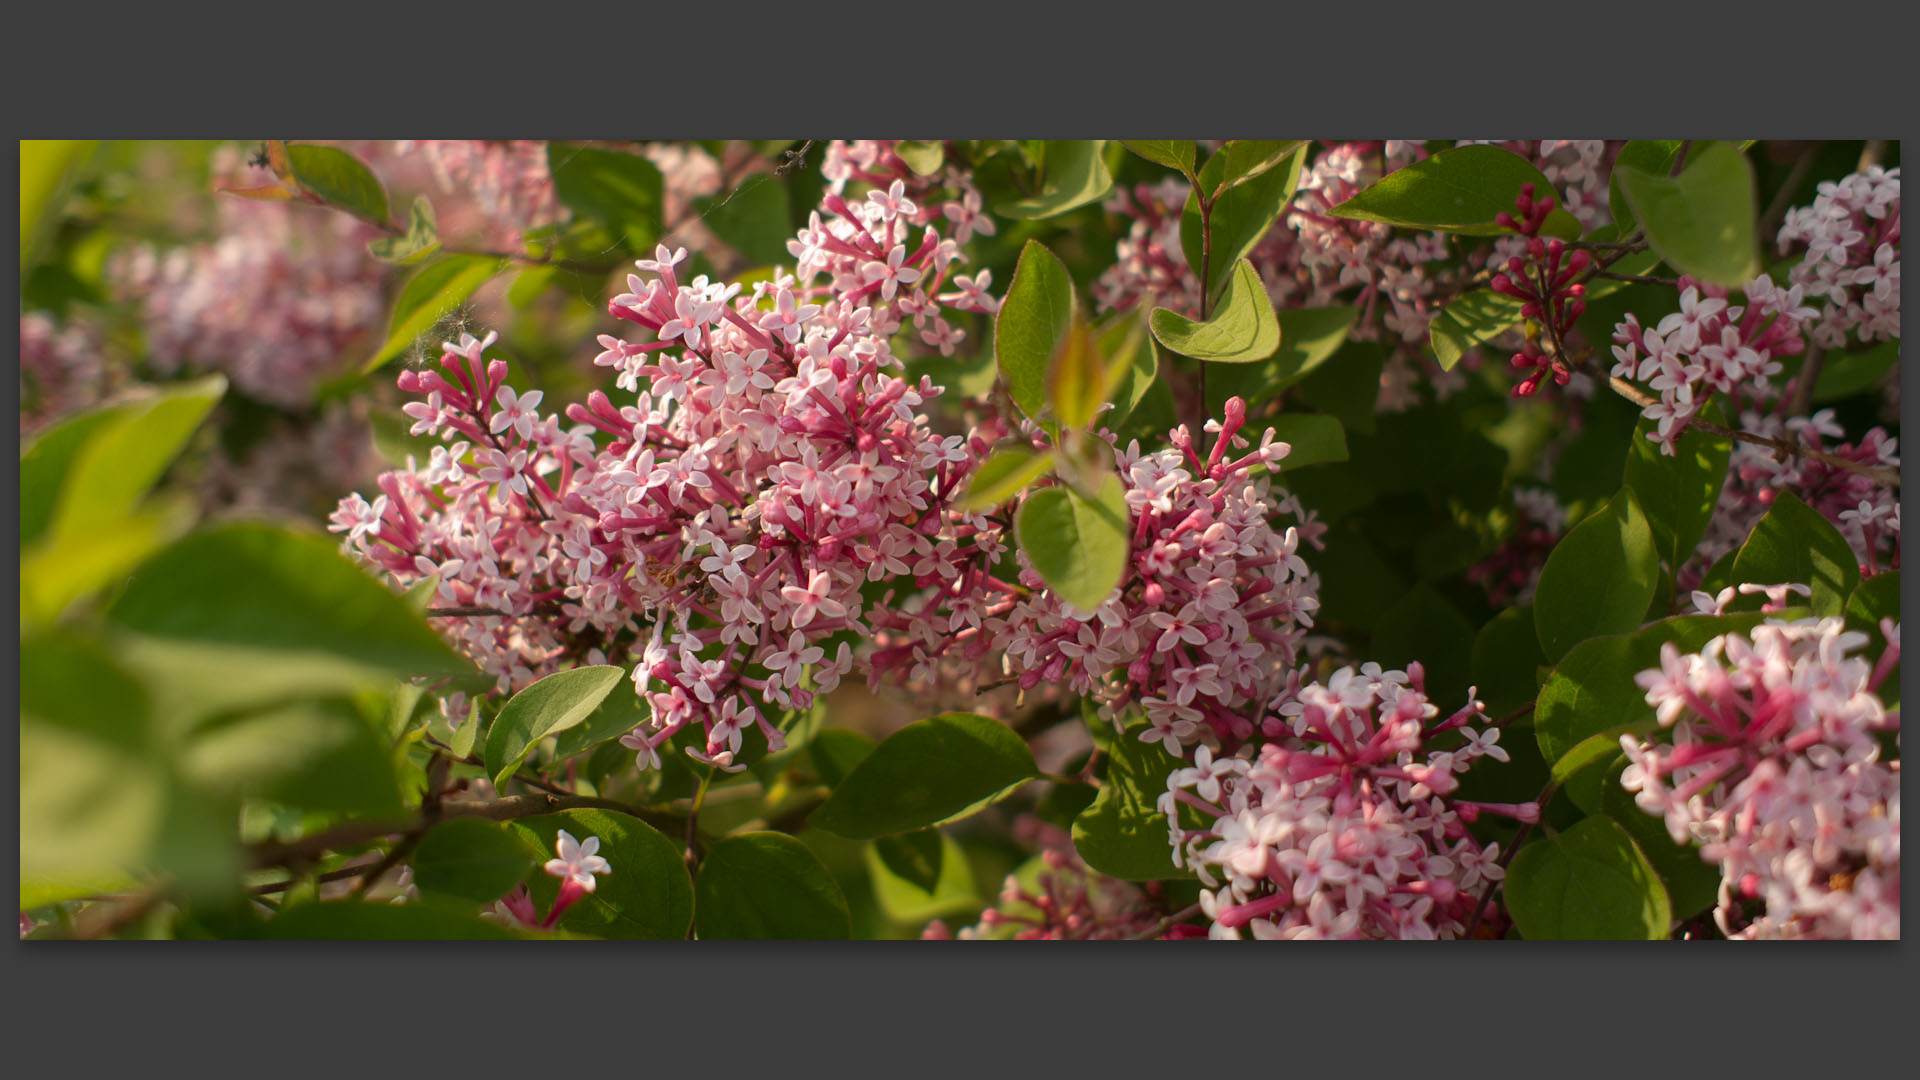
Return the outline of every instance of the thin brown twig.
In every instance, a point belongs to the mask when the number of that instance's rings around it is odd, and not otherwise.
[[[1886,486],[1899,488],[1900,479],[1898,471],[1887,467],[1866,465],[1780,438],[1759,435],[1725,426],[1696,416],[1683,425],[1715,435],[1770,448],[1781,454],[1808,458],[1866,476]],[[1657,403],[1657,399],[1617,376],[1610,378],[1610,385],[1616,393],[1643,408]]]

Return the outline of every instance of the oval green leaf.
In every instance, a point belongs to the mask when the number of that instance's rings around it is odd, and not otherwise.
[[[536,743],[548,736],[557,734],[582,723],[598,708],[624,674],[623,668],[611,665],[590,665],[558,672],[537,681],[515,695],[503,706],[489,729],[483,758],[496,787],[503,787]]]
[[[1478,144],[1445,150],[1389,174],[1331,210],[1334,216],[1382,223],[1397,227],[1455,232],[1475,236],[1494,236],[1510,231],[1495,221],[1500,212],[1513,213],[1522,185],[1532,183],[1537,198],[1554,192],[1546,177],[1526,159],[1502,147]]]
[[[445,315],[467,300],[482,284],[507,268],[510,260],[478,255],[451,255],[427,264],[407,282],[396,301],[390,322],[388,339],[362,369],[363,373],[374,371],[419,344],[424,348],[431,346],[422,339]]]
[[[1191,140],[1120,140],[1123,146],[1137,155],[1145,159],[1178,171],[1192,178],[1196,152],[1195,142]]]
[[[1831,523],[1787,490],[1779,490],[1774,503],[1739,550],[1732,565],[1731,582],[1771,585],[1797,583],[1808,585],[1813,592],[1808,604],[1817,616],[1839,615],[1860,580],[1858,560],[1849,543]],[[1765,597],[1756,595],[1737,599],[1736,608],[1759,607]]]
[[[1204,322],[1196,322],[1166,308],[1154,308],[1149,321],[1156,340],[1168,349],[1196,359],[1218,363],[1245,364],[1268,359],[1281,344],[1281,327],[1265,287],[1250,261],[1241,258],[1216,311]]]
[[[1120,479],[1110,475],[1104,478],[1098,499],[1090,499],[1071,487],[1055,485],[1031,493],[1015,516],[1015,540],[1051,590],[1079,610],[1088,613],[1098,608],[1120,583],[1126,573],[1129,549],[1129,514]]]
[[[1698,279],[1730,287],[1744,284],[1755,275],[1759,260],[1755,236],[1755,179],[1751,162],[1731,144],[1716,142],[1695,149],[1678,177],[1651,174],[1630,166],[1617,166],[1614,175],[1654,251],[1674,269]]]
[[[286,148],[294,179],[304,188],[331,204],[342,208],[365,220],[383,225],[387,224],[388,198],[384,187],[371,170],[352,155],[337,148],[307,144],[293,144]]]
[[[728,837],[711,846],[703,858],[696,884],[696,933],[700,939],[807,940],[846,940],[852,928],[846,899],[829,871],[805,845],[783,833],[762,831]]]
[[[559,919],[560,928],[604,938],[668,940],[685,939],[694,917],[694,888],[679,846],[646,823],[620,812],[590,809],[568,811],[515,821],[514,828],[533,843],[543,860],[555,852],[558,830],[565,829],[580,843],[595,835],[602,841],[597,854],[609,861],[610,873],[596,876],[596,890],[568,908]],[[547,913],[558,894],[559,880],[539,871],[528,878],[528,888],[539,910]]]
[[[1631,490],[1622,488],[1606,506],[1576,526],[1556,544],[1542,569],[1534,601],[1536,626],[1544,655],[1557,662],[1579,643],[1593,637],[1624,633],[1638,628],[1659,581],[1659,567],[1650,526]]]
[[[1095,801],[1074,820],[1072,833],[1075,850],[1089,867],[1109,876],[1138,882],[1193,876],[1174,866],[1168,821],[1157,808],[1157,799],[1167,791],[1167,777],[1185,762],[1166,752],[1159,743],[1145,743],[1138,738],[1147,725],[1138,724],[1112,737],[1105,775]]]
[[[1039,774],[1027,745],[1009,727],[974,713],[947,713],[911,724],[890,736],[858,763],[808,821],[811,825],[847,838],[866,839],[917,830],[960,818],[985,807]]]
[[[412,858],[413,880],[422,892],[438,894],[482,905],[498,900],[523,881],[536,865],[536,854],[524,836],[506,824],[469,816],[449,819],[435,826],[422,838]]]
[[[964,513],[982,513],[994,509],[1052,471],[1056,460],[1053,452],[1039,453],[1018,446],[997,451],[976,470],[965,493],[955,506]]]
[[[1557,834],[1548,834],[1522,848],[1509,868],[1504,892],[1509,910],[1523,937],[1533,940],[1659,940],[1668,937],[1672,922],[1671,906],[1663,882],[1623,827],[1606,817],[1590,817]]]
[[[1005,217],[1022,220],[1037,220],[1060,215],[1102,199],[1112,187],[1112,180],[1103,156],[1106,143],[1102,140],[1048,140],[1045,145],[1040,191],[1034,196],[1003,203],[994,207],[995,212]]]
[[[369,254],[384,261],[402,264],[415,263],[437,251],[440,245],[435,214],[430,200],[423,194],[416,197],[410,207],[407,232],[404,236],[380,238],[369,242]]]
[[[1064,264],[1039,241],[1028,240],[1021,252],[1013,279],[994,322],[994,345],[996,361],[1015,403],[1031,418],[1037,420],[1046,403],[1047,377],[1052,355],[1068,331],[1075,307],[1074,287]]]

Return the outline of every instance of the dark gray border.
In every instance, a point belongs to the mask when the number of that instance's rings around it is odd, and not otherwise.
[[[1025,3],[920,9],[839,4],[826,9],[604,5],[590,10],[472,5],[407,15],[386,7],[90,10],[60,27],[44,8],[15,17],[8,116],[18,135],[639,137],[913,133],[1001,137],[1100,133],[1489,135],[1891,137],[1913,123],[1905,57],[1865,52],[1873,34],[1899,26],[1892,4],[1780,9],[1607,4],[1556,11],[1540,5],[1204,5],[1146,10]],[[1672,1070],[1683,1061],[1788,1069],[1856,1067],[1888,1045],[1896,1002],[1911,995],[1906,947],[1579,946],[1288,948],[1278,954],[1197,944],[1117,947],[606,945],[591,950],[265,943],[114,947],[9,944],[6,1014],[27,1060],[44,1047],[90,1074],[163,1063],[393,1075],[412,1062],[626,1073],[678,1067],[743,1074],[755,1066],[917,1075],[1034,1075],[1044,1068],[1209,1071],[1231,1060],[1288,1072],[1324,1062],[1362,1073],[1455,1064],[1475,1073]],[[807,87],[825,84],[833,96],[802,107]],[[1844,30],[1853,44],[1837,56],[1828,40]]]

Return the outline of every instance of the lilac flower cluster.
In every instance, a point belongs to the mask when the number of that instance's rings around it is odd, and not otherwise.
[[[1812,343],[1821,348],[1841,348],[1850,334],[1861,343],[1900,337],[1899,300],[1900,278],[1900,170],[1875,166],[1837,181],[1821,182],[1813,205],[1792,210],[1785,218],[1776,240],[1783,253],[1800,244],[1806,245],[1806,257],[1789,271],[1789,280],[1810,299],[1826,300],[1811,328]]]
[[[1620,779],[1641,809],[1663,817],[1674,841],[1698,845],[1702,859],[1718,865],[1723,876],[1715,918],[1724,934],[1734,938],[1899,938],[1899,761],[1885,761],[1882,735],[1898,732],[1898,711],[1885,706],[1875,692],[1899,661],[1899,626],[1891,619],[1881,621],[1886,646],[1877,663],[1857,653],[1870,639],[1837,618],[1766,621],[1748,636],[1732,633],[1714,638],[1697,654],[1681,654],[1671,643],[1662,648],[1661,665],[1636,676],[1670,741],[1621,736],[1631,763]]]
[[[560,220],[561,213],[548,164],[547,142],[524,140],[404,140],[374,145],[370,154],[379,171],[390,174],[401,186],[433,190],[437,229],[445,236],[469,238],[484,244],[506,248],[516,246],[527,231]]]
[[[217,204],[219,236],[208,242],[161,251],[144,243],[117,253],[108,263],[108,277],[119,296],[141,304],[149,362],[163,375],[186,369],[224,372],[238,391],[255,399],[291,408],[306,404],[319,381],[339,368],[351,343],[375,329],[385,317],[384,266],[367,253],[367,243],[379,235],[370,224],[309,206],[224,197]],[[234,173],[240,163],[238,151],[225,146],[216,154],[215,175]]]
[[[94,404],[105,396],[109,383],[109,371],[104,359],[104,341],[91,323],[77,321],[62,325],[44,311],[23,312],[20,323],[20,381],[21,403],[20,432],[26,434],[70,412]]]
[[[854,667],[853,643],[869,634],[863,585],[928,572],[983,523],[952,508],[974,460],[964,437],[935,435],[922,408],[940,388],[902,380],[890,340],[908,314],[934,324],[922,337],[958,336],[941,312],[988,310],[983,280],[953,296],[937,293],[960,248],[915,220],[921,212],[897,182],[853,205],[834,192],[790,245],[799,265],[751,288],[677,276],[684,249],[643,261],[608,310],[649,332],[648,342],[602,336],[598,365],[612,367],[635,403],[618,407],[602,392],[565,409],[573,429],[541,411],[542,395],[505,386],[506,364],[483,356],[494,337],[449,344],[438,371],[404,372],[399,386],[425,398],[406,407],[418,433],[446,441],[425,466],[385,474],[371,505],[356,493],[333,516],[354,549],[404,584],[437,575],[442,603],[506,613],[448,619],[449,633],[509,692],[572,662],[633,662],[633,681],[652,706],[650,720],[624,739],[644,766],[659,765],[658,747],[692,724],[706,733],[694,759],[738,772],[746,731],[757,727],[773,749],[785,742],[768,709],[804,709]]]
[[[986,633],[1004,646],[1004,662],[1024,690],[1048,682],[1094,698],[1118,726],[1125,706],[1137,703],[1150,724],[1140,737],[1183,757],[1194,744],[1232,750],[1255,733],[1249,713],[1282,689],[1318,606],[1318,580],[1299,553],[1303,541],[1317,548],[1323,527],[1290,493],[1277,493],[1254,470],[1275,467],[1291,449],[1268,429],[1257,449],[1236,434],[1245,424],[1245,402],[1235,397],[1226,404],[1224,422],[1209,421],[1206,431],[1217,436],[1204,458],[1184,425],[1172,432],[1169,449],[1144,454],[1135,440],[1116,461],[1132,520],[1128,571],[1117,588],[1092,612],[1079,611],[1049,590],[1020,551],[1021,581],[1027,589],[1006,614],[986,620]],[[1281,530],[1273,522],[1282,513],[1296,521]],[[929,638],[921,647],[932,654],[940,645]]]
[[[1481,757],[1508,760],[1494,727],[1475,731],[1466,725],[1487,719],[1475,700],[1443,720],[1424,692],[1424,673],[1416,662],[1406,671],[1383,671],[1376,665],[1342,668],[1323,683],[1301,684],[1302,675],[1261,726],[1271,740],[1234,756],[1218,757],[1202,746],[1189,767],[1174,771],[1157,806],[1169,819],[1174,864],[1194,870],[1206,888],[1200,899],[1214,938],[1237,939],[1244,928],[1256,938],[1448,938],[1463,935],[1484,883],[1504,877],[1497,844],[1480,845],[1467,828],[1485,812],[1537,821],[1538,805],[1481,803],[1455,798],[1459,776]],[[1455,749],[1438,750],[1440,736],[1458,731]],[[1181,818],[1196,810],[1207,824],[1188,829]]]
[[[1656,441],[1664,454],[1672,455],[1688,421],[1700,413],[1714,392],[1727,395],[1734,411],[1740,409],[1740,391],[1744,385],[1755,399],[1776,393],[1769,379],[1783,369],[1776,357],[1800,354],[1805,348],[1801,325],[1817,313],[1804,304],[1801,286],[1775,287],[1769,275],[1762,274],[1743,287],[1746,305],[1728,305],[1726,289],[1680,277],[1681,311],[1667,315],[1652,329],[1642,327],[1633,313],[1615,327],[1613,377],[1643,380],[1661,399],[1644,407],[1643,415],[1658,422],[1648,437]]]

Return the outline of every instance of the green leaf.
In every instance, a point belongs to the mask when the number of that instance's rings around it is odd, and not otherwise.
[[[1719,616],[1677,616],[1659,621],[1636,633],[1597,638],[1581,643],[1565,655],[1539,693],[1534,726],[1544,759],[1556,763],[1585,739],[1609,731],[1617,737],[1623,728],[1653,719],[1654,713],[1633,677],[1641,671],[1660,666],[1661,644],[1670,642],[1682,652],[1698,652],[1708,640],[1725,633],[1748,631],[1765,617],[1758,612]]]
[[[808,746],[808,753],[821,780],[830,788],[837,788],[853,770],[876,747],[874,741],[861,733],[845,729],[829,729],[818,733]]]
[[[158,500],[156,505],[133,512],[107,528],[86,530],[38,545],[22,555],[20,570],[22,625],[54,622],[77,598],[91,594],[119,579],[161,547],[188,531],[196,514],[191,499],[183,496]]]
[[[35,264],[52,234],[64,202],[62,197],[98,145],[96,140],[20,140],[20,211],[21,267],[23,275],[28,267]]]
[[[1569,531],[1553,548],[1542,570],[1535,594],[1535,614],[1542,650],[1549,660],[1557,662],[1579,643],[1593,637],[1627,632],[1639,627],[1658,582],[1659,567],[1650,526],[1631,489],[1622,488],[1606,506]]]
[[[584,721],[560,733],[555,746],[555,760],[564,760],[587,752],[610,740],[623,736],[646,722],[651,716],[651,703],[639,694],[631,678],[619,678],[614,687]]]
[[[1053,252],[1036,240],[1028,240],[1022,250],[1013,279],[994,322],[995,359],[1014,401],[1030,418],[1037,419],[1046,403],[1047,377],[1052,355],[1068,332],[1075,307],[1074,286],[1064,265]]]
[[[362,669],[401,675],[467,675],[473,669],[398,596],[366,574],[326,540],[258,523],[231,523],[203,530],[175,543],[142,565],[107,614],[111,622],[154,639],[227,649],[231,666],[244,666],[243,656],[280,668],[259,673],[284,680],[302,655],[314,654]]]
[[[621,667],[610,665],[590,665],[562,671],[541,679],[513,696],[500,711],[490,727],[484,753],[486,767],[496,787],[503,787],[538,741],[581,724],[594,712],[625,674]]]
[[[1673,572],[1683,565],[1692,555],[1709,524],[1726,477],[1731,453],[1731,439],[1690,427],[1683,433],[1672,456],[1665,455],[1657,444],[1647,437],[1654,429],[1654,422],[1643,418],[1637,424],[1625,468],[1624,481],[1647,516],[1658,558]],[[1725,418],[1717,400],[1700,413],[1704,418],[1719,423]]]
[[[439,250],[440,243],[435,214],[430,200],[423,194],[416,197],[410,207],[407,231],[404,236],[380,238],[369,242],[369,253],[379,260],[401,264],[415,263]]]
[[[917,887],[930,893],[937,888],[941,875],[945,850],[941,832],[935,828],[883,837],[873,840],[873,848],[883,865],[892,873]]]
[[[1106,475],[1097,498],[1091,499],[1072,488],[1058,484],[1031,493],[1015,515],[1015,539],[1051,590],[1077,609],[1088,613],[1098,608],[1119,585],[1126,573],[1129,551],[1129,514],[1120,480],[1114,475]]]
[[[1656,719],[1644,719],[1631,723],[1621,724],[1589,736],[1573,746],[1550,768],[1553,781],[1566,785],[1573,777],[1601,763],[1623,758],[1620,736],[1631,734],[1643,736],[1659,729]]]
[[[1529,605],[1505,609],[1480,628],[1474,639],[1469,662],[1471,677],[1490,716],[1502,716],[1535,699],[1539,688],[1533,673],[1548,662],[1541,652],[1532,610]]]
[[[1120,140],[1123,146],[1137,155],[1145,159],[1178,171],[1192,178],[1196,154],[1196,146],[1193,140]]]
[[[916,174],[926,176],[939,172],[945,161],[944,143],[935,141],[900,141],[893,146],[894,151]]]
[[[1637,220],[1646,231],[1648,243],[1663,260],[1682,273],[1717,285],[1738,286],[1753,278],[1759,263],[1755,235],[1755,182],[1751,162],[1730,144],[1715,142],[1694,149],[1680,176],[1670,178],[1627,166],[1616,166],[1614,173]]]
[[[1141,722],[1112,737],[1105,777],[1093,804],[1075,819],[1072,831],[1075,850],[1091,868],[1112,877],[1136,881],[1160,880],[1193,876],[1174,866],[1168,820],[1157,808],[1157,801],[1167,790],[1167,778],[1185,762],[1165,751],[1161,744],[1141,742],[1140,735],[1149,726]]]
[[[24,910],[71,899],[132,888],[155,840],[166,801],[166,783],[154,745],[149,698],[141,684],[96,641],[57,631],[28,635],[20,643],[20,908]]]
[[[952,838],[936,830],[930,833],[939,844],[938,877],[932,887],[925,887],[897,874],[888,864],[880,849],[883,839],[864,845],[864,859],[879,907],[890,920],[916,925],[932,918],[979,910],[982,905],[971,864],[965,853]]]
[[[1717,904],[1721,874],[1717,865],[1703,860],[1699,849],[1691,844],[1675,844],[1661,816],[1649,814],[1637,806],[1632,795],[1620,784],[1620,776],[1629,763],[1621,754],[1604,778],[1601,787],[1600,806],[1606,816],[1623,827],[1660,878],[1670,899],[1674,919],[1686,920]]]
[[[1661,940],[1669,935],[1673,914],[1663,883],[1623,827],[1606,817],[1589,817],[1560,833],[1546,835],[1521,849],[1508,870],[1505,888],[1506,903],[1522,935],[1529,940]]]
[[[1498,146],[1476,144],[1445,150],[1389,174],[1331,210],[1333,216],[1381,223],[1397,227],[1454,232],[1476,236],[1495,236],[1511,231],[1495,222],[1499,213],[1515,213],[1516,201],[1524,184],[1533,183],[1536,199],[1555,191],[1542,173],[1521,156]]]
[[[1380,390],[1380,379],[1386,356],[1385,350],[1376,342],[1350,342],[1299,383],[1302,395],[1317,411],[1337,417],[1349,433],[1373,434],[1377,426],[1375,410]]]
[[[416,346],[428,347],[423,338],[440,320],[463,303],[483,284],[508,267],[509,260],[488,256],[462,254],[448,256],[427,264],[406,283],[396,301],[389,325],[389,335],[381,347],[362,369],[363,374],[374,371]]]
[[[1341,305],[1337,307],[1289,309],[1277,312],[1282,337],[1277,351],[1265,360],[1250,364],[1222,366],[1208,371],[1208,399],[1210,415],[1218,414],[1228,397],[1240,396],[1251,408],[1275,397],[1313,373],[1345,343],[1358,309]]]
[[[1118,430],[1150,391],[1158,375],[1158,354],[1144,320],[1142,311],[1137,307],[1100,332],[1097,349],[1106,364],[1110,395],[1115,407],[1105,416],[1104,423],[1109,429]]]
[[[400,904],[347,901],[303,904],[265,922],[261,935],[275,940],[516,940],[519,936],[499,924],[485,920],[454,904],[441,904],[423,901]]]
[[[1268,359],[1281,344],[1281,329],[1269,296],[1250,260],[1241,259],[1216,311],[1204,322],[1197,322],[1166,308],[1155,308],[1149,320],[1156,341],[1170,350],[1200,360],[1220,363],[1243,364]]]
[[[1469,681],[1472,642],[1476,627],[1431,584],[1417,584],[1380,615],[1373,629],[1370,656],[1384,667],[1404,669],[1409,662],[1420,661],[1426,669],[1426,684],[1429,697],[1450,708],[1464,703]]]
[[[1522,301],[1485,289],[1479,289],[1451,301],[1431,320],[1429,332],[1430,343],[1442,370],[1451,370],[1465,352],[1521,323]]]
[[[1067,334],[1061,339],[1049,363],[1048,400],[1055,416],[1066,430],[1085,431],[1107,398],[1107,372],[1097,351],[1093,336],[1085,321],[1076,312],[1070,323]]]
[[[1860,580],[1859,565],[1851,546],[1833,525],[1788,490],[1778,490],[1772,507],[1756,526],[1733,560],[1731,581],[1770,585],[1797,583],[1808,585],[1812,591],[1809,605],[1816,616],[1839,615]],[[1757,595],[1736,599],[1735,608],[1758,607],[1765,599]]]
[[[1343,428],[1336,417],[1307,413],[1287,413],[1274,418],[1265,425],[1274,429],[1277,441],[1289,443],[1291,450],[1278,466],[1284,471],[1320,464],[1347,461],[1349,456]]]
[[[1221,175],[1213,194],[1217,198],[1231,188],[1250,181],[1283,164],[1310,140],[1231,140],[1220,149],[1219,156],[1223,159]]]
[[[965,493],[957,503],[957,508],[966,513],[983,513],[996,508],[1053,470],[1057,459],[1052,452],[1040,453],[1016,446],[996,451],[976,470]]]
[[[1218,297],[1241,258],[1254,248],[1293,198],[1306,154],[1298,151],[1288,156],[1286,167],[1269,169],[1245,182],[1227,189],[1215,200],[1208,220],[1209,228],[1203,231],[1197,191],[1190,192],[1181,219],[1181,247],[1189,265],[1199,277],[1204,269],[1206,295]],[[1201,168],[1198,187],[1211,190],[1220,187],[1228,156],[1217,152]],[[1206,233],[1212,235],[1210,248],[1202,243]]]
[[[736,190],[694,199],[694,205],[702,222],[717,236],[752,264],[769,265],[785,263],[791,257],[786,245],[793,235],[787,190],[784,185],[764,175],[749,179]]]
[[[1103,157],[1105,142],[1100,140],[1049,141],[1045,145],[1043,174],[1039,192],[1034,196],[1003,203],[994,207],[994,211],[1004,217],[1023,220],[1035,220],[1057,216],[1104,198],[1112,186],[1112,179]]]
[[[810,825],[850,838],[871,838],[912,831],[964,817],[1001,798],[1039,774],[1027,745],[1007,726],[971,713],[946,713],[909,725],[887,738],[852,769],[809,820]]]
[[[116,526],[154,485],[224,394],[228,383],[218,374],[172,386],[142,399],[75,417],[48,431],[22,454],[21,468],[22,548],[40,538],[52,546],[88,531]]]
[[[498,900],[519,885],[537,865],[537,854],[522,835],[508,825],[473,816],[455,817],[435,825],[421,840],[411,860],[414,882],[423,893],[439,894],[484,906]]]
[[[329,203],[345,209],[363,219],[385,225],[388,217],[388,195],[378,178],[362,163],[350,154],[337,148],[307,144],[296,144],[286,147],[294,178],[300,185]]]
[[[642,156],[560,142],[548,143],[548,161],[557,200],[577,216],[600,222],[625,238],[632,252],[643,252],[657,239],[662,219],[663,183],[659,170]]]
[[[692,925],[695,907],[693,885],[679,846],[641,820],[613,811],[590,809],[569,811],[518,820],[513,826],[543,854],[557,851],[557,833],[563,828],[582,844],[592,835],[601,838],[598,854],[610,863],[610,873],[596,876],[596,890],[567,909],[558,920],[560,928],[605,938],[667,940],[684,939]],[[539,911],[549,911],[558,894],[559,881],[548,874],[535,873],[526,882]]]
[[[1881,619],[1891,618],[1897,623],[1901,620],[1900,575],[1898,570],[1885,571],[1863,580],[1848,599],[1844,612],[1849,628],[1865,633],[1869,639],[1864,653],[1873,663],[1878,664],[1888,643],[1879,626]],[[1899,667],[1897,662],[1877,688],[1877,694],[1889,708],[1897,706],[1899,699]]]
[[[1623,145],[1615,158],[1614,171],[1609,180],[1609,210],[1615,229],[1610,239],[1620,240],[1639,227],[1620,184],[1619,171],[1622,166],[1632,167],[1650,175],[1665,177],[1672,173],[1684,140],[1630,140]]]
[[[1893,338],[1863,352],[1853,353],[1842,350],[1828,350],[1810,400],[1817,403],[1839,400],[1858,393],[1875,389],[1892,369],[1899,363],[1900,339]]]
[[[196,790],[213,797],[253,796],[298,809],[391,819],[405,809],[388,741],[380,737],[359,711],[340,700],[291,701],[277,707],[216,717],[192,730],[180,748],[178,767],[183,779]]]
[[[702,860],[696,884],[696,932],[700,939],[807,940],[846,940],[852,928],[846,899],[829,871],[805,845],[783,833],[762,831],[730,836],[713,845]]]

